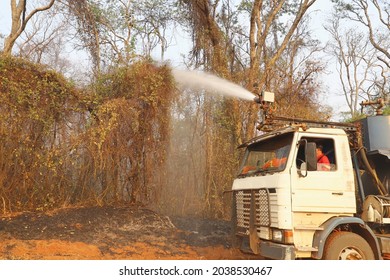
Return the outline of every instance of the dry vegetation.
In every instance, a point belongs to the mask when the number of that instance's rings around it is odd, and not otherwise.
[[[58,74],[28,62],[16,59],[2,58],[0,62],[0,96],[1,100],[0,141],[1,156],[0,161],[0,205],[3,213],[25,210],[44,210],[73,205],[101,205],[128,201],[133,202],[137,201],[148,202],[157,187],[156,183],[163,174],[157,172],[165,160],[168,135],[170,124],[170,106],[174,93],[172,78],[167,67],[157,67],[149,63],[136,63],[128,68],[121,69],[101,78],[93,88],[81,91],[73,86]]]
[[[307,13],[316,0],[274,2],[255,1],[251,3],[243,1],[240,6],[226,5],[218,1],[148,1],[144,3],[88,1],[75,1],[47,2],[48,6],[35,5],[33,10],[24,0],[10,10],[13,17],[11,32],[3,38],[11,44],[3,52],[0,62],[1,128],[0,189],[0,208],[3,213],[27,210],[41,211],[69,206],[112,205],[123,202],[142,203],[165,213],[185,214],[230,219],[230,196],[223,193],[229,190],[237,169],[240,153],[235,147],[255,135],[258,118],[258,107],[250,102],[213,96],[206,91],[177,91],[168,66],[157,66],[148,60],[153,50],[160,46],[162,58],[169,45],[167,30],[177,24],[188,31],[193,40],[192,49],[185,59],[190,68],[202,69],[239,84],[253,91],[257,82],[260,90],[273,90],[277,96],[279,112],[296,117],[320,117],[325,115],[317,100],[320,83],[318,77],[324,70],[323,62],[313,56],[321,50],[310,36]],[[39,62],[47,61],[51,68],[64,70],[59,49],[66,37],[79,46],[91,59],[90,69],[84,69],[91,79],[87,87],[80,89],[60,75],[32,63],[10,58],[12,48],[21,55]],[[57,17],[58,26],[39,25],[41,15],[44,21],[49,17]],[[24,32],[27,39],[22,45],[14,45],[18,36]],[[26,28],[36,18],[36,25]],[[241,21],[240,17],[247,18],[247,24]],[[48,37],[35,35],[45,33]],[[310,54],[309,59],[301,53]]]
[[[41,65],[18,59],[3,56],[0,60],[1,125],[0,192],[0,208],[3,214],[27,210],[32,211],[43,211],[71,206],[113,205],[124,202],[141,203],[164,214],[189,215],[230,219],[230,195],[224,191],[229,191],[237,169],[240,154],[236,147],[248,137],[255,108],[246,102],[189,90],[178,93],[168,65],[158,66],[147,60],[135,62],[127,66],[117,66],[107,73],[99,75],[93,83],[83,88],[77,88],[58,73],[48,70]],[[302,108],[310,108],[314,84],[301,83],[307,93],[307,103]],[[299,98],[298,92],[305,92],[301,89],[288,95],[292,98]]]
[[[330,109],[319,104],[318,98],[324,93],[320,77],[325,74],[325,62],[319,55],[324,49],[310,32],[310,11],[317,0],[287,1],[241,1],[240,5],[232,5],[231,1],[186,0],[148,1],[46,1],[34,3],[22,0],[11,7],[12,21],[9,34],[3,34],[4,46],[0,53],[0,209],[4,242],[0,244],[1,253],[8,258],[40,258],[30,252],[58,245],[63,252],[47,258],[85,257],[96,258],[137,258],[139,251],[156,252],[139,258],[178,258],[178,254],[164,253],[165,247],[156,243],[160,238],[177,245],[172,238],[177,236],[152,238],[148,246],[135,242],[122,244],[121,248],[111,249],[102,239],[122,240],[109,219],[89,227],[88,219],[94,219],[94,211],[102,219],[112,207],[118,211],[107,216],[123,218],[122,228],[131,223],[132,213],[123,215],[118,205],[141,205],[167,215],[208,218],[217,218],[221,221],[230,219],[230,188],[238,166],[240,152],[236,147],[256,134],[259,107],[254,103],[210,95],[208,91],[177,90],[168,65],[158,66],[149,60],[151,53],[160,47],[161,59],[168,49],[171,39],[168,31],[179,25],[192,39],[191,51],[183,58],[189,68],[203,70],[237,83],[252,91],[268,90],[276,93],[278,115],[301,118],[326,119],[331,114]],[[85,73],[91,81],[82,89],[60,74],[72,72],[66,46],[68,40],[90,57],[90,70],[74,65],[79,76]],[[388,80],[383,65],[388,65],[388,48],[377,47],[379,43],[388,44],[381,32],[372,32],[372,27],[367,25],[382,71],[370,82],[379,86],[375,96],[388,95]],[[54,223],[61,229],[51,235],[47,229],[57,216],[52,213],[60,209],[75,218],[85,209],[92,209],[84,220]],[[360,0],[344,7],[344,1],[338,1],[337,7],[344,8],[346,18],[363,23],[367,20],[359,11]],[[84,252],[74,253],[66,251],[71,243]],[[233,251],[219,251],[210,249],[227,258]],[[11,57],[15,53],[37,63]],[[197,250],[189,258],[204,258]],[[26,240],[18,244],[13,235]],[[58,73],[42,66],[43,61]],[[122,231],[127,237],[134,229]],[[96,227],[103,231],[94,236]],[[386,29],[390,25],[381,18]],[[97,252],[90,256],[85,252]],[[26,222],[27,228],[19,227]],[[70,207],[77,210],[67,212]],[[82,234],[86,230],[92,235]],[[16,250],[21,254],[10,254]]]

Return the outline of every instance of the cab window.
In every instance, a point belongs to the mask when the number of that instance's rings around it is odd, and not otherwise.
[[[337,165],[336,161],[334,139],[319,138],[315,138],[305,137],[301,139],[308,142],[312,142],[316,144],[317,162],[317,171],[333,171],[337,169]],[[305,145],[300,143],[298,150],[296,161],[296,165],[299,170],[301,165],[305,160]]]

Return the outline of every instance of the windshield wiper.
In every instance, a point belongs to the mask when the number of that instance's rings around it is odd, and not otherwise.
[[[278,171],[280,171],[280,169],[278,168],[274,168],[270,167],[272,168],[267,168],[263,169],[263,168],[257,170],[252,174],[265,174],[274,173]]]

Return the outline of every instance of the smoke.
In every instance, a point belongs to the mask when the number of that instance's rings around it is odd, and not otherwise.
[[[205,217],[205,215],[214,215],[213,218],[224,213],[224,218],[228,218],[230,211],[223,211],[224,207],[230,207],[230,203],[224,201],[230,197],[225,195],[223,198],[216,198],[213,206],[208,206],[209,202],[206,197],[206,192],[208,196],[212,192],[204,187],[207,185],[205,173],[207,169],[206,162],[206,152],[204,138],[204,123],[202,114],[196,114],[197,110],[203,107],[197,107],[194,113],[194,106],[203,106],[196,103],[203,90],[211,94],[220,94],[224,96],[246,100],[253,102],[255,96],[250,92],[236,84],[209,74],[195,71],[176,70],[172,70],[172,74],[180,87],[187,87],[194,90],[183,94],[179,94],[177,104],[172,104],[173,112],[180,112],[184,117],[177,118],[177,114],[172,114],[171,124],[172,128],[170,136],[170,143],[169,147],[164,147],[167,151],[167,155],[165,163],[162,181],[158,184],[162,186],[160,194],[158,194],[159,200],[155,205],[157,211],[167,215],[178,216]],[[210,209],[219,209],[212,213]]]
[[[173,69],[172,72],[175,78],[176,82],[183,86],[190,87],[194,89],[205,90],[218,93],[222,95],[239,98],[244,100],[253,101],[255,96],[251,92],[236,84],[213,75],[202,72],[196,71],[190,71]]]

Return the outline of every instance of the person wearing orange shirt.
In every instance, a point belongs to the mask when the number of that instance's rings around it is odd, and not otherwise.
[[[317,159],[317,170],[324,171],[329,171],[330,169],[330,163],[329,159],[323,152],[323,147],[322,145],[318,145],[316,149]]]

